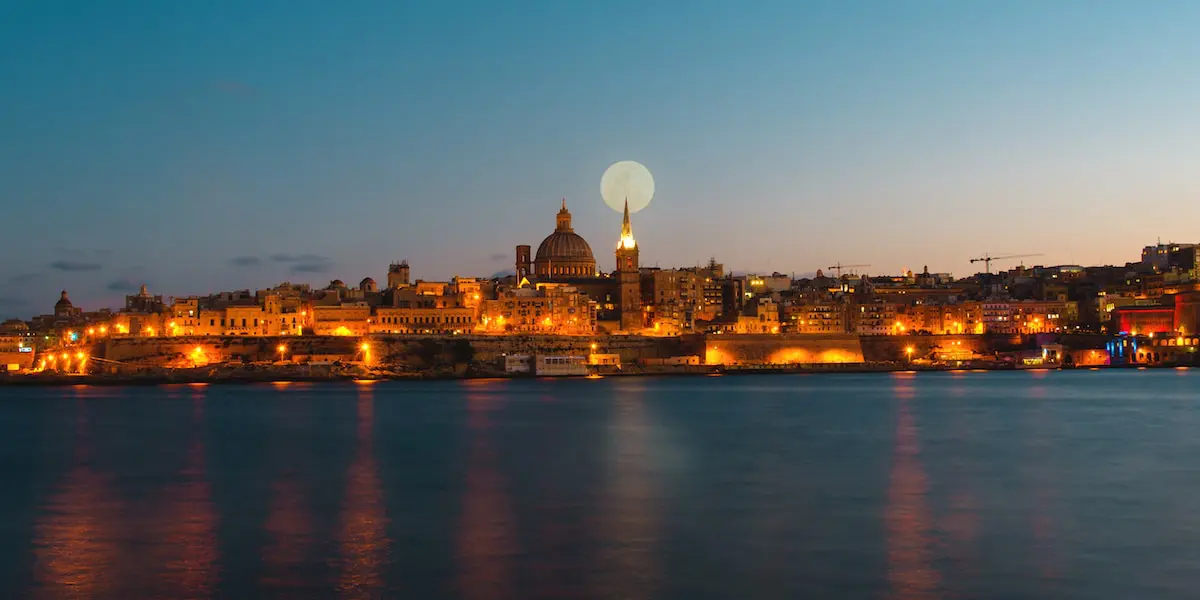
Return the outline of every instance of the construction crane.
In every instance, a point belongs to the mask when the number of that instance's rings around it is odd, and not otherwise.
[[[837,274],[837,278],[840,279],[842,274],[842,269],[849,269],[859,267],[868,267],[872,265],[868,264],[850,264],[844,265],[840,262],[835,265],[827,267],[832,270],[835,270]]]
[[[985,262],[985,272],[990,274],[990,266],[993,261],[1005,260],[1032,257],[1043,256],[1039,253],[996,256],[991,256],[986,253],[983,256],[970,259],[970,263]]]

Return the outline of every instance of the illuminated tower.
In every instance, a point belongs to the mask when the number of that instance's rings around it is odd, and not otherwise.
[[[399,263],[393,263],[389,266],[388,277],[388,289],[397,289],[402,287],[406,287],[410,285],[410,267],[407,260],[403,260]]]
[[[621,329],[627,331],[639,330],[644,327],[641,302],[639,262],[639,250],[632,233],[628,203],[626,199],[621,236],[615,252],[620,304],[620,315]]]
[[[531,245],[517,245],[516,250],[515,278],[518,283],[523,279],[530,275],[531,257]]]

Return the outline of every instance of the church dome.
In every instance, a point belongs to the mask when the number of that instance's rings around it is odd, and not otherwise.
[[[575,261],[579,260],[594,261],[594,257],[589,245],[581,236],[573,232],[564,232],[556,231],[543,240],[537,251],[535,261]]]
[[[588,277],[595,276],[595,260],[589,244],[579,235],[574,232],[571,223],[571,216],[565,205],[565,199],[557,215],[555,231],[543,240],[536,252],[534,262],[534,272],[538,277]]]
[[[56,302],[55,307],[55,312],[59,312],[63,310],[69,310],[73,308],[72,304],[68,297],[67,291],[63,290],[61,293],[60,299]]]

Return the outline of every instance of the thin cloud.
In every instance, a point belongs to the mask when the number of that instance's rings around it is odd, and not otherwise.
[[[97,271],[103,268],[101,264],[95,263],[67,260],[58,260],[49,264],[50,268],[61,271],[73,272],[90,271]]]
[[[303,254],[279,253],[271,255],[271,260],[276,262],[299,263],[322,263],[329,262],[329,258],[321,255],[307,253]]]
[[[27,283],[35,281],[42,277],[42,273],[26,273],[13,276],[9,279],[13,283]]]
[[[247,267],[260,265],[261,261],[258,257],[252,256],[241,256],[230,259],[230,265],[241,267]]]
[[[140,289],[141,284],[128,278],[120,278],[107,284],[106,288],[110,291],[117,291],[121,292],[134,291]]]
[[[291,272],[295,274],[314,273],[326,273],[331,269],[332,265],[327,262],[316,262],[312,263],[299,263],[292,266]]]

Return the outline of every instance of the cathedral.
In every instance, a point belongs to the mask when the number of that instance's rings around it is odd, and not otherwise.
[[[564,199],[556,217],[555,230],[538,245],[536,254],[531,255],[531,245],[520,245],[516,247],[515,275],[519,285],[526,281],[532,284],[560,284],[573,286],[599,304],[600,319],[624,331],[638,331],[644,326],[641,302],[639,248],[633,236],[629,210],[626,202],[621,232],[615,251],[615,271],[610,275],[600,272],[590,246],[585,239],[573,230],[571,216]]]

